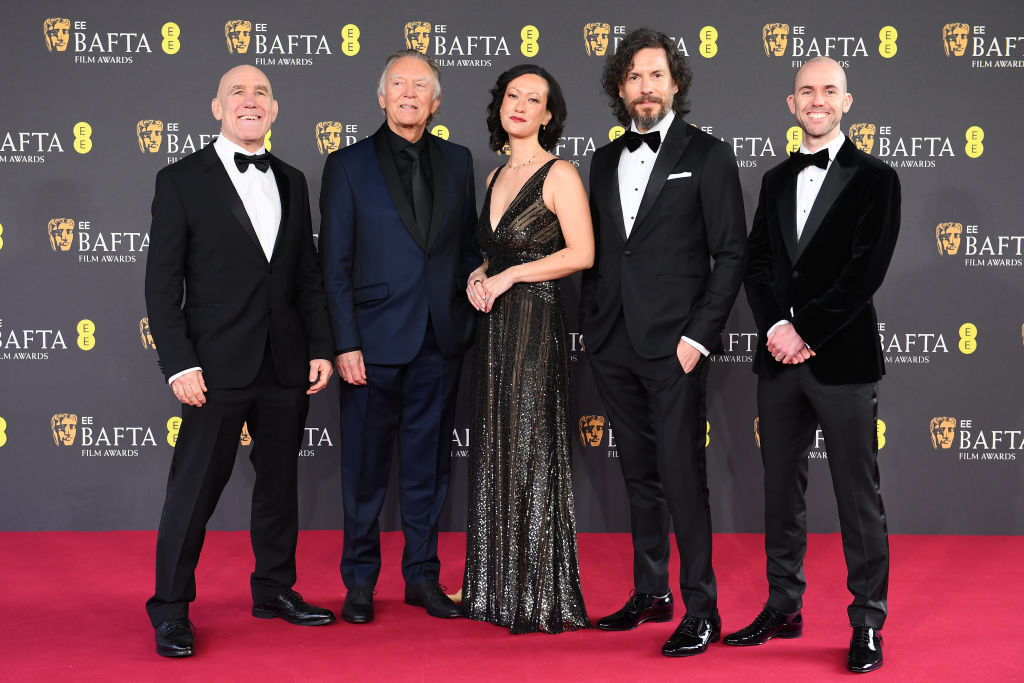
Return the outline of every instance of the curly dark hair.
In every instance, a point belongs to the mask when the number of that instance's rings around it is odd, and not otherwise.
[[[628,107],[619,94],[620,87],[624,82],[638,51],[645,48],[660,48],[665,50],[671,75],[678,88],[672,102],[672,108],[678,117],[685,117],[690,111],[687,96],[692,80],[692,74],[685,56],[679,52],[672,40],[666,34],[646,28],[639,28],[632,31],[622,39],[615,52],[608,54],[602,74],[602,87],[609,100],[609,105],[615,116],[623,126],[629,126],[631,117]]]
[[[492,98],[487,108],[487,126],[490,133],[489,145],[493,151],[500,151],[509,140],[508,134],[501,125],[500,110],[508,84],[517,77],[527,74],[537,75],[545,79],[548,85],[547,110],[551,115],[551,120],[538,132],[538,140],[543,149],[549,151],[555,148],[564,129],[567,112],[564,96],[558,82],[543,68],[533,64],[521,64],[511,67],[499,76],[495,85],[489,92]]]

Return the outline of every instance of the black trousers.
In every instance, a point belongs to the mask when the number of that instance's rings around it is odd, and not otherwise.
[[[879,489],[879,473],[877,463],[877,383],[841,385],[821,384],[806,364],[786,367],[776,378],[758,378],[759,431],[765,476],[765,539],[769,593],[768,604],[786,613],[802,608],[802,596],[806,586],[803,564],[807,543],[805,492],[808,478],[808,454],[819,423],[823,433],[838,511],[845,558],[848,572],[847,586],[854,599],[848,609],[850,624],[881,628],[885,620],[889,569],[889,553],[885,513]]]
[[[653,360],[639,356],[629,340],[622,317],[599,349],[587,355],[613,428],[630,506],[632,539],[634,548],[634,590],[659,595],[669,592],[669,523],[673,522],[680,559],[680,590],[688,615],[712,617],[717,611],[717,587],[712,565],[712,535],[706,472],[705,445],[707,431],[705,403],[708,361],[703,357],[691,373],[684,373],[675,355]]]
[[[154,626],[169,618],[188,615],[188,606],[196,597],[195,572],[209,519],[232,472],[243,422],[247,422],[252,441],[250,458],[256,473],[252,499],[250,531],[255,563],[250,582],[254,603],[269,600],[296,583],[295,554],[298,530],[297,461],[308,408],[307,386],[283,387],[276,378],[268,344],[263,363],[252,385],[236,389],[209,389],[203,407],[183,406],[182,419],[172,459],[164,505],[158,531],[156,555],[156,590],[145,606]]]

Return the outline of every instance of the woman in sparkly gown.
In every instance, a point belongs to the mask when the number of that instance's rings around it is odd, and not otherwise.
[[[476,236],[486,259],[467,281],[467,297],[479,311],[472,372],[467,553],[462,605],[465,616],[505,626],[513,633],[540,631],[553,633],[590,627],[580,588],[573,501],[569,431],[567,327],[557,279],[593,265],[593,233],[585,191],[574,166],[550,154],[562,132],[566,110],[560,87],[546,71],[534,65],[520,65],[500,75],[487,114],[491,148],[498,152],[508,143],[509,161],[491,173]]]

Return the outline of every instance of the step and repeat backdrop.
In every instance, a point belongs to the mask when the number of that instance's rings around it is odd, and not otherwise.
[[[594,150],[620,133],[598,85],[603,63],[629,29],[648,25],[671,36],[694,70],[691,123],[730,143],[736,155],[749,220],[754,211],[761,176],[800,142],[786,103],[796,69],[811,56],[831,56],[845,67],[854,103],[841,126],[862,149],[898,169],[904,193],[902,232],[887,280],[875,298],[888,374],[881,383],[878,435],[882,483],[891,531],[898,533],[1017,534],[1024,532],[1024,203],[1019,112],[1024,106],[1024,5],[1002,1],[907,3],[868,1],[811,9],[797,0],[681,3],[467,3],[445,0],[428,3],[134,2],[50,1],[7,5],[0,13],[0,189],[0,530],[152,529],[157,525],[180,409],[159,373],[142,294],[156,171],[211,142],[220,129],[209,110],[220,75],[235,64],[255,64],[267,73],[281,108],[266,147],[306,173],[315,208],[326,154],[372,134],[383,120],[374,91],[386,55],[407,46],[431,54],[443,71],[444,96],[429,132],[467,146],[474,154],[478,190],[500,158],[487,149],[486,106],[497,74],[522,61],[541,64],[561,82],[570,114],[556,154],[576,165],[585,180]],[[762,493],[753,358],[756,330],[742,292],[724,331],[725,352],[714,356],[709,385],[707,452],[714,524],[719,532],[762,532]],[[573,454],[579,530],[627,531],[628,516],[615,435],[590,377],[585,339],[572,332]],[[299,460],[303,528],[341,528],[337,378],[312,403]],[[241,433],[235,473],[211,526],[220,529],[247,528],[251,479],[249,434]],[[819,436],[811,448],[808,505],[812,531],[838,531],[825,445]],[[469,409],[462,399],[452,440],[453,478],[444,527],[464,529]],[[571,329],[577,330],[578,277],[563,281]],[[398,500],[392,495],[382,520],[386,529],[398,529]]]

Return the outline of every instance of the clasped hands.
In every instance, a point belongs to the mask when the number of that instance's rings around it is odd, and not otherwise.
[[[768,336],[766,348],[776,360],[784,364],[799,364],[816,355],[814,351],[808,348],[801,336],[797,333],[792,323],[786,322],[775,327]]]
[[[515,282],[509,268],[493,277],[488,277],[484,269],[478,268],[472,272],[467,281],[467,297],[471,305],[476,309],[485,313],[489,312],[498,296],[506,292]]]

